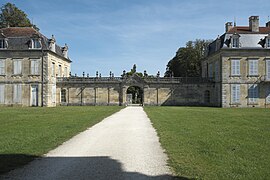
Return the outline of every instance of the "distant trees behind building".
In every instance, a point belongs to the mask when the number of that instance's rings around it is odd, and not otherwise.
[[[201,61],[204,59],[206,51],[208,46],[212,41],[213,40],[204,40],[198,39],[194,41],[189,41],[187,42],[185,47],[180,47],[176,53],[176,55],[168,62],[165,74],[163,75],[166,77],[172,77],[170,76],[179,77],[195,77],[200,76],[201,72]]]
[[[36,29],[36,30],[40,30],[39,29],[36,25],[32,24],[30,20],[28,18],[26,13],[18,8],[13,4],[9,3],[7,3],[1,7],[0,20],[0,28],[13,27],[32,27]]]

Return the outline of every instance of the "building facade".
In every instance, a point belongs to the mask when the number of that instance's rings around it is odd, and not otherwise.
[[[233,26],[231,22],[226,23],[225,27],[226,31],[223,35],[219,37],[209,45],[208,51],[206,59],[202,63],[202,77],[212,79],[219,92],[211,92],[217,94],[212,96],[211,100],[216,106],[225,107],[270,107],[270,22],[266,23],[266,27],[259,27],[259,16],[251,16],[249,19],[249,26]]]
[[[58,46],[54,37],[49,39],[31,27],[12,27],[0,29],[0,105],[11,106],[56,106],[56,80],[57,76],[65,77],[69,76],[71,60],[68,57],[68,48],[66,45],[63,47]]]

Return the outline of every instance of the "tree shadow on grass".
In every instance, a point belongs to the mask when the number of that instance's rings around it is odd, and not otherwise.
[[[2,154],[0,157],[0,179],[36,179],[40,180],[45,179],[66,179],[64,180],[82,179],[105,180],[110,179],[123,180],[121,179],[142,180],[160,180],[175,179],[186,180],[189,178],[181,177],[177,177],[167,174],[165,174],[154,176],[147,175],[136,172],[128,172],[123,170],[121,162],[118,161],[106,156],[80,157],[38,157],[30,155],[20,154]]]

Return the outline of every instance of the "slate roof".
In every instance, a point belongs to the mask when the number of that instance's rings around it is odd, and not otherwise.
[[[248,26],[235,26],[227,32],[225,33],[214,41],[208,46],[208,53],[206,54],[210,55],[220,50],[220,49],[224,49],[229,48],[229,44],[231,43],[231,37],[233,34],[237,34],[241,37],[239,39],[240,47],[236,49],[250,48],[263,49],[264,49],[264,46],[261,45],[262,41],[264,41],[267,35],[268,36],[270,32],[270,27],[259,27],[259,32],[252,32],[249,28]]]
[[[7,38],[8,40],[8,50],[29,50],[29,43],[31,42],[31,38],[33,37],[37,37],[41,38],[42,48],[44,50],[50,50],[49,47],[49,39],[45,36],[33,28],[31,27],[12,27],[8,28],[4,28],[0,29],[0,38]],[[62,52],[62,47],[56,44],[55,49],[55,53],[60,56],[64,58],[69,61],[71,60],[66,58],[65,58]]]

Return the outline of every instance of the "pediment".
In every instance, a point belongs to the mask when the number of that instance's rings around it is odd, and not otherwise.
[[[133,74],[133,75],[126,78],[123,82],[127,84],[145,84],[146,82],[144,79],[136,74]]]

